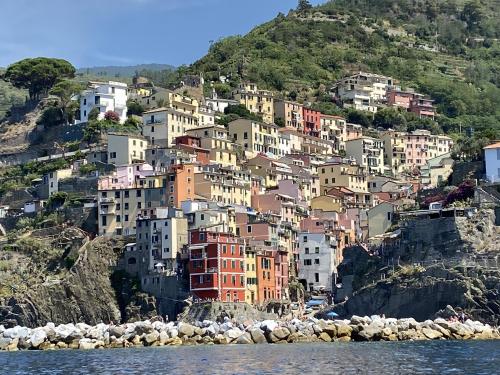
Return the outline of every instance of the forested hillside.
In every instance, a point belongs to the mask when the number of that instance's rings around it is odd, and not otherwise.
[[[207,55],[192,65],[189,70],[193,73],[203,73],[207,80],[217,80],[220,75],[229,76],[231,85],[241,79],[254,81],[262,87],[282,91],[288,97],[316,101],[316,106],[335,111],[325,92],[335,80],[352,71],[361,70],[393,76],[400,81],[403,87],[411,87],[432,97],[436,102],[440,116],[438,120],[440,128],[449,133],[458,133],[459,129],[472,127],[483,136],[490,138],[500,137],[500,45],[498,39],[500,35],[500,1],[488,0],[467,2],[452,0],[336,0],[317,7],[310,7],[307,1],[300,1],[298,9],[286,15],[280,14],[273,20],[254,29],[246,35],[225,38],[213,44]],[[230,91],[230,86],[218,83],[215,87],[222,96]]]

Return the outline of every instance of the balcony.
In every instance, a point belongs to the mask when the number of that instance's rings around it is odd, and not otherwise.
[[[115,199],[112,197],[108,197],[104,198],[104,197],[99,199],[99,203],[103,205],[108,204],[115,204]]]
[[[100,211],[99,209],[99,214],[102,215],[109,215],[114,214],[116,213],[115,208],[114,206],[109,207],[107,206],[103,206],[105,207],[101,207]]]

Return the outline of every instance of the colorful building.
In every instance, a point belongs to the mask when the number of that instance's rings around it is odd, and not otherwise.
[[[241,302],[245,301],[246,280],[245,279],[245,248],[244,243],[232,234],[226,233],[211,232],[207,230],[198,229],[190,231],[189,236],[189,256],[190,290],[194,297],[203,300],[211,299],[224,302]]]

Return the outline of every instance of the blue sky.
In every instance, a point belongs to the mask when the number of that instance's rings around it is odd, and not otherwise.
[[[78,67],[84,67],[108,65],[132,65],[142,63],[165,63],[175,65],[188,64],[205,55],[210,41],[229,35],[244,34],[257,25],[275,17],[280,11],[286,14],[288,10],[296,7],[297,0],[0,0],[2,19],[0,23],[0,66],[6,66],[22,58],[41,56],[65,58]],[[312,4],[321,4],[324,0],[312,0]]]

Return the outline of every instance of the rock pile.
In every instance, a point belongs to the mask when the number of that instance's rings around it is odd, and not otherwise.
[[[153,321],[144,321],[119,325],[98,324],[93,326],[82,323],[56,325],[49,323],[43,327],[32,329],[19,326],[7,329],[0,325],[0,350],[12,351],[26,349],[37,350],[60,349],[82,349],[115,348],[148,346],[214,344],[248,344],[347,341],[388,341],[454,339],[500,339],[499,329],[476,321],[467,320],[465,323],[451,322],[440,318],[423,322],[418,322],[411,318],[406,319],[380,318],[379,316],[365,317],[354,316],[349,320],[340,320],[328,321],[311,318],[306,321],[295,319],[287,322],[270,320],[240,324],[232,323],[228,318],[223,324],[206,320],[195,324]]]

